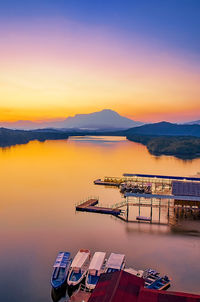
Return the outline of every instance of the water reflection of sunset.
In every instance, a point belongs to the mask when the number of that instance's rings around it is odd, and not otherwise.
[[[100,204],[109,205],[122,201],[118,189],[95,186],[92,182],[97,178],[105,176],[120,176],[124,173],[128,172],[180,175],[197,174],[200,159],[186,161],[164,156],[157,158],[149,154],[146,148],[139,144],[116,138],[101,137],[98,144],[96,137],[92,143],[92,138],[83,137],[60,141],[47,141],[43,143],[35,141],[26,144],[0,150],[0,161],[1,171],[0,175],[1,189],[1,237],[2,242],[0,255],[5,261],[1,265],[1,271],[8,270],[8,261],[12,271],[18,271],[21,275],[23,270],[28,270],[30,275],[26,290],[31,291],[29,285],[34,282],[34,291],[41,295],[41,282],[43,285],[44,295],[48,294],[49,285],[45,281],[48,275],[50,279],[52,263],[58,250],[70,250],[73,254],[81,247],[87,247],[93,251],[98,250],[109,252],[114,251],[126,254],[128,265],[138,268],[152,267],[170,275],[173,279],[174,289],[180,290],[185,289],[196,292],[198,287],[192,279],[182,279],[183,271],[182,263],[183,257],[187,257],[186,269],[192,271],[196,279],[200,272],[196,265],[199,255],[199,239],[194,237],[185,237],[176,232],[174,236],[171,232],[169,226],[155,225],[128,224],[105,215],[75,212],[75,203],[79,202],[89,196],[99,196]],[[19,268],[15,259],[10,254],[13,249],[17,259],[23,258],[23,267]],[[32,262],[26,260],[26,254],[31,255]],[[140,214],[148,215],[147,210],[143,210]],[[16,280],[17,284],[21,287],[20,282]],[[162,211],[163,219],[166,215]],[[136,214],[130,213],[130,217]],[[183,255],[177,257],[173,255]]]

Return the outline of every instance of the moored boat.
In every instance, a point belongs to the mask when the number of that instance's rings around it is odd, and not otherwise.
[[[85,285],[88,290],[93,290],[95,287],[98,281],[101,274],[102,273],[104,272],[105,268],[105,259],[106,253],[104,252],[95,252],[90,263],[87,274],[86,279]]]
[[[123,270],[129,273],[138,277],[142,278],[143,276],[144,271],[142,270],[136,270],[132,268],[126,268]]]
[[[163,290],[167,289],[170,285],[170,279],[166,276],[162,277],[161,277],[157,279],[152,283],[148,285],[145,286],[146,288],[159,290]]]
[[[66,281],[70,266],[72,261],[70,258],[70,253],[68,252],[59,252],[55,262],[53,266],[53,271],[51,279],[51,284],[54,289],[57,289],[61,287],[65,282]]]
[[[151,222],[152,218],[151,217],[141,216],[136,216],[136,220],[140,221]]]
[[[67,280],[68,285],[71,286],[77,286],[83,279],[86,275],[88,267],[88,262],[90,255],[90,251],[86,249],[80,249],[79,251],[74,258],[71,265]]]
[[[144,271],[143,277],[145,281],[145,287],[151,289],[162,290],[167,289],[170,285],[171,280],[166,276],[162,277],[157,271],[150,269],[148,269]]]
[[[107,261],[105,271],[107,273],[115,272],[116,271],[123,270],[125,266],[125,256],[126,255],[122,254],[111,253]]]
[[[169,276],[163,276],[165,277],[160,276],[160,273],[155,270],[151,269],[146,269],[145,271],[141,270],[136,270],[132,268],[127,268],[123,270],[125,271],[136,276],[140,277],[144,279],[145,283],[144,287],[146,288],[153,289],[162,290],[167,289],[170,285],[171,280],[167,277]]]

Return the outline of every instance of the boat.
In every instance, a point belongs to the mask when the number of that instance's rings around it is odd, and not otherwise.
[[[95,287],[99,279],[100,275],[104,272],[105,268],[105,261],[106,253],[104,252],[95,252],[90,263],[87,274],[86,279],[85,285],[88,290],[93,290]]]
[[[136,276],[140,277],[144,279],[145,283],[144,287],[147,288],[151,289],[162,290],[167,289],[170,285],[171,280],[167,277],[169,276],[163,276],[165,277],[160,276],[160,273],[155,270],[151,269],[148,269],[144,271],[142,270],[136,270],[132,268],[127,268],[123,270],[125,271]]]
[[[170,285],[170,281],[172,281],[167,277],[169,276],[163,276],[165,277],[160,277],[151,283],[150,284],[146,284],[147,282],[145,279],[145,287],[149,289],[163,290],[167,289]]]
[[[108,259],[106,264],[105,271],[107,273],[115,272],[116,271],[123,270],[125,266],[125,256],[126,255],[122,254],[111,253]]]
[[[144,271],[142,270],[136,270],[132,268],[126,268],[123,270],[129,273],[138,277],[142,278],[143,276]]]
[[[151,222],[152,218],[151,220],[151,217],[142,216],[138,216],[137,215],[136,220],[141,221],[146,221]]]
[[[90,257],[90,251],[86,249],[80,249],[74,258],[71,265],[67,280],[67,282],[69,286],[76,286],[80,284],[80,283],[86,275],[88,268],[88,261]]]
[[[160,276],[160,275],[157,271],[150,269],[148,269],[144,271],[143,277],[145,281],[145,286],[143,287],[150,289],[162,290],[167,289],[170,285],[171,280],[165,275],[164,277]]]
[[[57,256],[56,260],[53,266],[53,271],[51,279],[51,284],[54,289],[57,289],[61,287],[65,282],[66,281],[69,270],[72,260],[71,258],[70,260],[70,253],[68,252],[59,252]]]

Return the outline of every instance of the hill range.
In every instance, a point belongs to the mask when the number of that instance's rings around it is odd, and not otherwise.
[[[66,139],[70,136],[84,135],[109,136],[107,135],[118,136],[125,136],[128,140],[140,143],[146,145],[150,153],[156,155],[173,155],[177,157],[188,159],[198,157],[200,156],[200,125],[196,124],[176,124],[165,122],[147,124],[136,127],[137,122],[122,117],[116,113],[109,110],[104,110],[98,113],[90,114],[89,123],[87,120],[86,115],[78,115],[71,119],[74,123],[70,122],[70,125],[82,126],[79,128],[71,128],[73,127],[59,129],[55,128],[48,128],[33,130],[15,130],[0,128],[0,146],[3,147],[19,144],[23,144],[33,140],[46,141],[44,140]],[[106,115],[108,121],[108,117],[113,116],[109,123],[104,124],[101,118]],[[118,125],[117,121],[122,121]],[[132,127],[128,127],[131,123]]]

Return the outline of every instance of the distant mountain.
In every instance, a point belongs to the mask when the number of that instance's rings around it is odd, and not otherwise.
[[[122,128],[126,129],[137,126],[142,125],[142,123],[141,122],[137,122],[127,118],[120,115],[116,112],[112,110],[108,109],[105,109],[101,111],[88,114],[78,114],[73,117],[69,117],[64,121],[63,126],[68,128],[72,128],[78,127],[76,128],[101,129],[111,129],[115,128],[122,129]]]
[[[42,125],[42,123],[36,123],[31,121],[25,120],[20,120],[16,122],[0,122],[0,127],[11,129],[17,129],[21,130],[26,129],[36,129]]]
[[[200,137],[200,125],[183,125],[175,124],[167,122],[159,122],[161,123],[147,124],[142,126],[129,129],[125,131],[127,137],[128,136],[133,135],[137,135],[166,136],[193,136]]]
[[[120,115],[116,112],[109,109],[105,109],[101,111],[88,114],[78,114],[73,117],[69,117],[62,121],[50,122],[39,122],[35,123],[30,121],[19,121],[11,123],[5,123],[1,122],[0,127],[5,127],[13,129],[35,129],[42,128],[40,129],[47,128],[68,128],[91,129],[126,129],[142,125],[143,123],[129,119]]]
[[[200,125],[200,120],[195,120],[197,121],[192,121],[184,124],[190,125],[194,125],[195,124]]]

